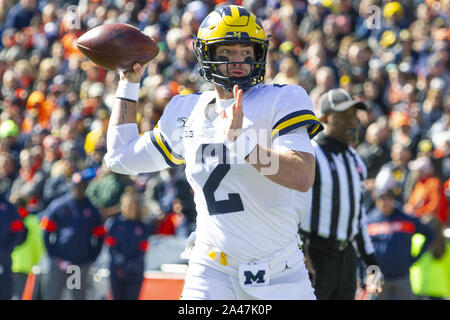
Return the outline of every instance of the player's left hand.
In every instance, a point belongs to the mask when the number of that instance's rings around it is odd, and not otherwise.
[[[228,122],[225,128],[225,134],[228,141],[232,143],[239,137],[242,132],[243,121],[242,100],[243,90],[239,89],[238,85],[233,86],[234,101],[231,107],[232,111],[231,117]],[[220,114],[223,119],[228,119],[227,115],[223,109]]]

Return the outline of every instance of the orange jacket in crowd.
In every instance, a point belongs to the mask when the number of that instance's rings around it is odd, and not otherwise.
[[[50,122],[51,115],[57,107],[51,100],[47,99],[44,93],[40,91],[33,91],[28,98],[26,108],[28,110],[32,109],[36,109],[38,116],[38,123],[43,129],[48,129]],[[34,125],[33,121],[29,118],[25,117],[22,124],[22,131],[28,134],[32,130]]]
[[[446,224],[448,219],[447,206],[447,199],[444,190],[443,182],[438,178],[434,176],[419,179],[415,185],[410,198],[405,206],[405,212],[412,214],[418,217],[429,214],[433,214],[440,222]]]

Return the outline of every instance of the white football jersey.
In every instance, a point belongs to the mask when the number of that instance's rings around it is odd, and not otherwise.
[[[167,106],[151,137],[153,143],[170,165],[179,165],[185,163],[187,179],[194,191],[197,214],[196,244],[200,243],[209,247],[216,248],[239,261],[246,261],[262,258],[285,247],[295,239],[298,231],[299,215],[294,206],[294,199],[300,199],[295,191],[276,184],[264,176],[244,160],[234,158],[225,146],[224,121],[216,114],[219,109],[215,107],[217,103],[225,108],[228,117],[232,117],[230,113],[232,100],[220,103],[216,101],[216,93],[212,91],[201,94],[181,95],[175,96]],[[313,111],[311,100],[303,88],[295,85],[265,85],[261,84],[253,87],[244,93],[242,102],[244,115],[243,128],[247,135],[263,147],[280,146],[280,150],[288,149],[314,153],[309,140],[323,128]],[[301,140],[302,132],[307,141]]]

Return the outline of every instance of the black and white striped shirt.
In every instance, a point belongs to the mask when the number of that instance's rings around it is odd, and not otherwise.
[[[360,252],[364,255],[373,253],[373,246],[367,231],[365,223],[365,211],[363,205],[364,183],[367,173],[366,164],[354,149],[322,134],[318,139],[312,141],[316,159],[316,165],[315,182],[310,190],[311,208],[309,213],[302,220],[300,226],[301,231],[319,236],[323,238],[341,241],[356,241]]]

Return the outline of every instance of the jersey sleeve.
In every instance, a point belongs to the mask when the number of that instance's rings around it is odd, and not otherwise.
[[[152,132],[146,132],[140,136],[138,130],[136,123],[121,124],[123,125],[109,126],[107,136],[107,152],[104,158],[106,166],[112,171],[120,174],[133,175],[144,172],[155,172],[169,167],[161,154],[151,141]]]
[[[293,133],[297,128],[306,127],[310,140],[321,131],[323,130],[323,126],[313,111],[313,104],[310,98],[306,92],[302,87],[295,85],[275,85],[278,91],[274,96],[273,106],[274,108],[271,131],[271,137],[272,141],[289,133]]]
[[[154,129],[150,135],[151,140],[153,144],[158,150],[164,158],[164,159],[169,166],[173,167],[184,164],[183,147],[181,140],[181,136],[185,119],[180,115],[178,111],[182,103],[182,96],[175,96],[169,103],[164,110],[164,112]]]
[[[279,153],[283,153],[292,150],[299,151],[307,153],[314,155],[314,150],[310,140],[310,137],[308,133],[307,128],[304,126],[293,130],[287,134],[277,137],[273,142],[273,150]]]
[[[176,95],[166,107],[160,120],[154,130],[146,132],[140,135],[136,123],[130,123],[112,126],[108,127],[107,140],[107,152],[104,159],[107,166],[111,171],[122,174],[136,175],[143,172],[153,172],[162,170],[171,166],[176,166],[184,163],[184,158],[180,155],[182,147],[181,138],[181,130],[177,126],[178,120],[177,110],[180,110],[179,99]]]

